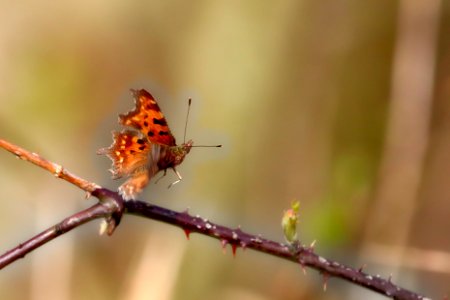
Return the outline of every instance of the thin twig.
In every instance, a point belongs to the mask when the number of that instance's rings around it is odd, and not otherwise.
[[[54,225],[28,240],[22,243],[0,256],[0,270],[7,266],[18,259],[23,258],[29,253],[37,248],[75,228],[95,219],[104,218],[106,222],[106,231],[110,236],[120,222],[124,209],[123,200],[118,194],[106,189],[98,189],[93,192],[93,195],[102,200],[94,205],[86,209],[76,213],[66,218],[60,222]]]
[[[8,251],[0,257],[0,269],[1,269],[20,258],[22,258],[27,254],[37,248],[59,236],[81,225],[94,219],[106,216],[105,211],[105,207],[102,203],[98,203],[93,206],[83,211],[77,213],[65,219],[59,223],[51,227],[30,239],[20,244],[16,247]]]
[[[100,186],[92,182],[86,180],[71,173],[64,168],[60,165],[47,160],[42,157],[36,153],[30,152],[18,146],[8,142],[0,138],[0,147],[4,148],[15,155],[19,158],[30,162],[52,173],[55,177],[60,178],[69,182],[75,185],[86,192],[91,193],[95,190],[101,188]]]
[[[160,221],[179,227],[184,230],[188,238],[191,232],[196,232],[219,240],[224,248],[229,244],[235,256],[238,247],[245,249],[247,248],[272,255],[298,263],[303,269],[306,265],[320,272],[326,281],[331,277],[337,277],[356,284],[394,299],[414,300],[429,299],[410,291],[402,288],[392,283],[390,278],[385,280],[379,276],[373,276],[365,273],[360,269],[352,268],[322,257],[315,253],[313,246],[293,245],[287,245],[244,232],[239,228],[234,229],[216,224],[198,216],[192,216],[187,212],[177,212],[141,201],[124,201],[119,194],[82,179],[65,170],[60,166],[44,159],[38,155],[27,151],[19,147],[0,139],[0,147],[4,148],[23,159],[27,160],[47,170],[61,178],[74,184],[98,198],[100,202],[89,208],[71,216],[0,256],[0,269],[6,266],[42,245],[59,236],[85,223],[98,218],[106,218],[108,234],[112,234],[119,223],[123,213],[127,213]]]

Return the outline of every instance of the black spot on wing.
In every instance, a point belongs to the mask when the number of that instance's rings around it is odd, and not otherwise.
[[[167,122],[166,122],[165,118],[157,119],[158,118],[153,118],[153,124],[157,125],[166,126],[167,126]]]

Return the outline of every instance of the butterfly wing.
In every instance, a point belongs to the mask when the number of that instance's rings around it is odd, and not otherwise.
[[[138,194],[143,190],[148,183],[150,179],[149,173],[145,171],[141,171],[136,173],[118,188],[119,194],[126,200],[128,200],[135,199]]]
[[[168,146],[175,146],[176,144],[175,139],[170,130],[167,124],[167,122],[156,101],[152,95],[144,89],[132,90],[135,100],[135,109],[125,114],[119,115],[119,122],[124,125],[132,127],[138,130],[147,138],[150,143],[155,143]]]
[[[114,143],[108,148],[101,149],[96,153],[107,155],[112,161],[112,167],[110,170],[114,179],[120,178],[126,175],[130,177],[126,182],[119,187],[119,192],[126,200],[133,199],[140,193],[150,180],[159,170],[157,161],[160,160],[161,148],[167,146],[162,146],[158,144],[150,144],[145,138],[141,138],[138,132],[130,130],[125,130],[121,132],[114,132],[113,137]]]
[[[146,186],[150,180],[159,170],[157,162],[159,159],[161,151],[160,147],[165,147],[158,144],[151,144],[151,150],[147,154],[147,160],[146,168],[139,168],[134,171],[129,179],[118,188],[119,192],[125,200],[136,199],[137,194],[141,193]]]
[[[146,139],[140,138],[137,132],[129,130],[125,130],[121,132],[113,132],[113,144],[108,148],[102,148],[96,153],[107,155],[112,161],[112,168],[110,169],[114,179],[137,172],[142,169],[145,169],[149,162],[149,157],[148,153],[150,152],[152,146]]]

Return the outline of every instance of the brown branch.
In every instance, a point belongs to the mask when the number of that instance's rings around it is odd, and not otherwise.
[[[373,276],[365,273],[360,269],[351,268],[334,261],[324,258],[315,253],[313,247],[307,247],[300,245],[288,245],[243,232],[240,228],[234,229],[219,225],[197,216],[192,216],[187,212],[177,212],[141,201],[124,201],[121,196],[117,193],[101,187],[76,176],[65,170],[60,166],[44,159],[38,155],[27,151],[0,139],[0,146],[20,157],[31,162],[72,183],[98,198],[100,202],[91,207],[71,216],[0,256],[0,269],[6,266],[42,245],[59,236],[85,223],[98,218],[104,218],[107,223],[107,233],[111,234],[120,222],[123,212],[160,221],[179,227],[185,231],[188,237],[191,232],[196,232],[220,240],[224,248],[230,244],[234,255],[238,247],[247,248],[272,255],[298,263],[302,268],[309,267],[319,271],[327,281],[329,277],[337,277],[356,284],[394,299],[417,300],[427,298],[393,284],[390,279],[383,279],[378,276]]]
[[[30,152],[18,146],[8,142],[0,138],[0,147],[4,148],[15,155],[19,158],[30,162],[50,172],[56,177],[60,178],[69,182],[75,185],[86,192],[91,193],[95,190],[101,188],[100,186],[92,182],[86,180],[71,173],[61,166],[55,163],[49,161],[45,159],[36,153]]]
[[[298,245],[292,246],[262,238],[262,237],[243,232],[240,228],[233,229],[219,225],[198,216],[192,216],[186,212],[177,212],[141,201],[127,201],[125,204],[125,209],[128,213],[141,216],[160,221],[182,228],[188,235],[192,232],[196,232],[220,240],[223,247],[229,244],[232,248],[233,254],[236,254],[236,248],[251,249],[289,260],[300,264],[302,268],[307,267],[315,269],[321,273],[326,280],[330,277],[337,277],[364,287],[384,295],[393,299],[423,300],[427,298],[391,283],[391,278],[385,279],[362,272],[362,270],[349,267],[334,261],[322,257],[315,253],[313,247]]]
[[[1,269],[18,259],[23,257],[30,252],[46,243],[63,234],[81,225],[94,219],[107,216],[105,205],[98,203],[87,209],[77,213],[67,218],[37,235],[3,254],[0,258],[0,269]]]

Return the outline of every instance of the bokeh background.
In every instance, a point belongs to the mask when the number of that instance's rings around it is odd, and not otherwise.
[[[129,88],[147,88],[158,99],[174,134],[181,143],[188,97],[193,99],[187,136],[199,144],[224,144],[222,149],[194,148],[179,169],[185,180],[169,190],[165,187],[175,178],[171,173],[157,185],[151,184],[140,198],[177,210],[186,210],[220,223],[283,242],[280,225],[282,213],[295,198],[301,201],[300,239],[307,244],[317,239],[317,253],[355,267],[365,265],[366,272],[392,278],[397,284],[438,299],[450,294],[450,182],[450,2],[433,0],[319,1],[42,1],[0,1],[0,137],[63,165],[75,174],[114,190],[122,182],[109,179],[109,159],[95,154],[97,149],[111,144],[111,131],[119,129],[116,116],[134,107]],[[98,236],[99,221],[87,224],[42,247],[0,272],[0,298],[10,299],[385,299],[381,296],[334,278],[329,280],[327,292],[322,291],[322,277],[311,269],[305,277],[298,265],[248,250],[233,258],[229,248],[224,255],[219,241],[193,234],[188,242],[180,229],[138,217],[126,216],[112,237]],[[85,200],[83,192],[4,151],[0,151],[0,252],[4,252],[74,212],[92,205],[96,199]]]

